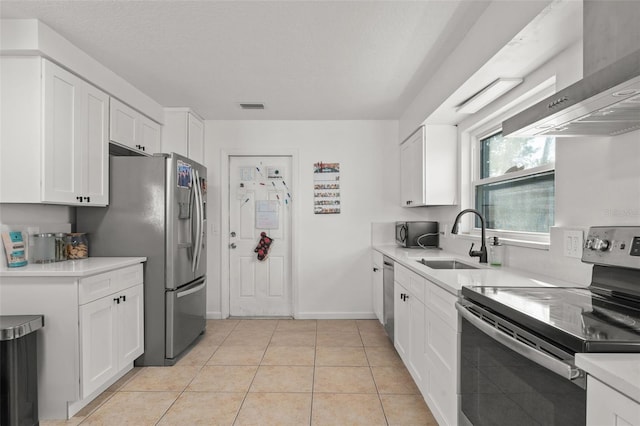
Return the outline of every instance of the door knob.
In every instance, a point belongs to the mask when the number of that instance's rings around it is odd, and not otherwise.
[[[236,237],[236,232],[232,231],[230,234],[231,237]]]
[[[235,243],[232,243],[228,246],[232,249],[236,249],[236,247],[237,247]]]

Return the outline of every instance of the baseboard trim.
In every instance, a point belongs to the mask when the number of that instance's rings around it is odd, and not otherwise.
[[[297,319],[354,319],[352,320],[364,319],[368,320],[377,318],[374,312],[300,312],[294,317]]]

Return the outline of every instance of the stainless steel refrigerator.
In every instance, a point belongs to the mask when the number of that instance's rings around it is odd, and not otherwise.
[[[185,157],[174,153],[155,155],[151,157],[133,156],[110,156],[110,200],[107,208],[83,207],[77,209],[76,227],[79,232],[89,232],[90,256],[147,256],[144,271],[144,313],[145,323],[144,354],[136,361],[136,365],[150,366],[173,365],[178,358],[205,329],[206,295],[206,268],[207,184],[205,167]]]

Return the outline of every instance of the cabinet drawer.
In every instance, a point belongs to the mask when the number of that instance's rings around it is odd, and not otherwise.
[[[395,281],[404,287],[412,295],[422,302],[424,303],[425,293],[425,288],[426,280],[421,276],[413,272],[407,268],[395,262],[394,275]]]
[[[400,284],[407,289],[409,288],[410,276],[413,273],[409,269],[403,266],[396,262],[395,261],[394,272],[394,280]]]
[[[79,281],[79,304],[82,305],[108,295],[125,289],[143,283],[143,268],[142,263],[124,268],[84,278]]]
[[[458,298],[431,282],[426,281],[426,288],[425,303],[427,307],[445,323],[454,330],[458,332],[458,315],[455,306],[457,299]]]
[[[416,274],[412,274],[410,281],[409,290],[422,304],[425,300],[425,289],[427,281],[422,277]]]

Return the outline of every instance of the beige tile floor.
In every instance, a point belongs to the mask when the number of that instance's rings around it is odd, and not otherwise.
[[[437,425],[418,390],[377,320],[259,320],[208,320],[206,334],[174,367],[150,367],[136,368],[111,387],[69,421],[40,421],[41,426],[51,426],[60,424],[83,425],[364,425]]]

